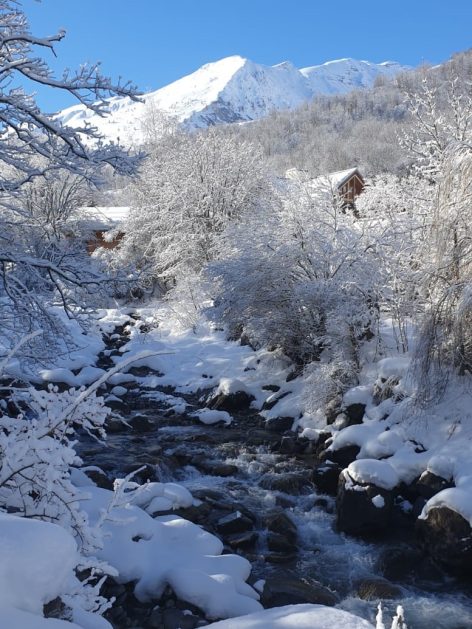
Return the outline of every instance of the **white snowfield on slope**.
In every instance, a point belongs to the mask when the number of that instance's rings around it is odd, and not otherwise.
[[[142,143],[144,137],[142,121],[148,111],[157,111],[188,128],[203,128],[210,124],[254,120],[265,116],[274,111],[293,109],[321,94],[343,94],[352,90],[372,87],[378,76],[392,77],[410,68],[390,61],[379,64],[351,59],[341,59],[299,70],[288,61],[272,66],[263,65],[235,55],[205,65],[188,75],[143,97],[144,104],[127,98],[115,97],[109,100],[109,116],[105,118],[97,116],[81,105],[75,105],[58,113],[58,117],[64,124],[79,128],[88,123],[96,127],[109,140],[131,145]]]

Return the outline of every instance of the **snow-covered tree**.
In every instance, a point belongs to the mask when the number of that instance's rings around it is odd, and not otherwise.
[[[107,97],[117,94],[135,98],[135,90],[131,84],[115,84],[101,74],[99,65],[83,65],[76,73],[66,70],[60,78],[56,78],[41,53],[55,53],[54,46],[66,35],[62,31],[53,36],[39,37],[32,33],[20,3],[10,0],[0,0],[0,203],[3,208],[0,220],[0,315],[3,333],[22,334],[38,327],[50,328],[57,325],[49,316],[47,300],[57,297],[67,305],[71,287],[87,288],[94,287],[104,279],[104,275],[89,265],[84,265],[72,243],[58,237],[58,220],[64,221],[65,215],[78,200],[74,190],[76,181],[99,182],[104,166],[129,175],[136,171],[140,156],[131,156],[119,146],[103,144],[96,129],[89,127],[79,130],[63,125],[56,117],[42,113],[29,91],[40,85],[68,92],[80,102],[102,116],[107,114]],[[61,183],[67,180],[67,199]]]
[[[427,394],[440,390],[437,377],[443,385],[449,368],[456,370],[461,374],[472,372],[472,235],[472,150],[469,144],[457,145],[453,144],[444,159],[437,195],[430,234],[432,245],[431,261],[423,282],[429,297],[425,321],[417,358],[420,365]]]
[[[265,213],[261,213],[228,230],[224,246],[226,250],[211,267],[212,277],[218,281],[219,289],[216,299],[216,311],[229,326],[233,333],[244,333],[254,344],[279,347],[300,365],[322,358],[356,364],[358,357],[358,345],[375,325],[377,310],[376,284],[381,279],[372,263],[373,243],[366,222],[359,220],[328,187],[317,181],[315,187],[287,184],[280,192],[280,207],[272,206]]]
[[[99,64],[83,66],[75,73],[68,70],[59,78],[55,77],[44,58],[40,56],[42,50],[54,52],[54,45],[64,38],[66,32],[62,31],[53,36],[39,37],[31,33],[27,19],[19,3],[9,0],[0,0],[0,193],[15,192],[26,182],[54,169],[62,169],[93,178],[98,174],[90,169],[90,164],[98,165],[109,164],[120,171],[130,173],[136,168],[137,159],[132,159],[120,146],[100,144],[98,131],[92,127],[74,129],[64,125],[57,119],[40,111],[33,96],[26,91],[26,85],[33,87],[38,84],[68,92],[80,102],[100,115],[106,115],[107,107],[106,98],[116,94],[135,98],[135,88],[129,84],[114,83],[101,73]],[[36,161],[37,156],[44,158],[41,162]]]
[[[451,77],[443,84],[434,81],[430,74],[423,77],[419,90],[415,85],[414,90],[409,92],[407,98],[407,105],[412,117],[412,123],[407,129],[401,139],[401,144],[409,153],[413,160],[413,168],[419,176],[434,182],[439,180],[448,149],[453,142],[463,143],[472,140],[472,97],[470,93],[470,81],[465,81],[451,70]]]
[[[125,237],[118,253],[119,261],[133,259],[137,265],[162,282],[172,282],[190,274],[198,274],[204,265],[214,258],[216,239],[231,221],[239,219],[243,213],[251,214],[259,206],[264,186],[263,161],[257,147],[212,128],[207,131],[192,134],[178,133],[167,135],[152,151],[145,163],[135,189],[135,198],[125,230]]]

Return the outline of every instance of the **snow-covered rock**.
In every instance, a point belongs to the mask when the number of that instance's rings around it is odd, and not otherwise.
[[[240,555],[222,555],[223,545],[219,539],[196,525],[180,517],[168,515],[154,519],[142,509],[128,502],[122,506],[114,507],[110,518],[103,524],[104,546],[98,553],[98,557],[113,566],[118,572],[117,581],[124,583],[135,582],[135,596],[141,601],[158,600],[167,585],[171,587],[181,599],[197,606],[204,611],[208,618],[223,618],[252,613],[261,609],[258,593],[245,582],[251,571],[250,563]],[[152,483],[142,493],[138,492],[135,503],[146,505],[149,511],[158,511],[163,506],[192,504],[193,499],[187,490],[173,483]],[[89,498],[83,504],[92,525],[101,519],[106,512],[112,496],[112,492],[91,486],[88,490]]]
[[[372,484],[387,490],[393,489],[399,482],[399,478],[397,473],[393,467],[387,462],[373,459],[363,459],[355,461],[348,466],[346,477],[358,484]]]
[[[83,618],[87,617],[86,624],[74,624],[64,621],[43,618],[43,605],[63,594],[68,594],[75,579],[74,569],[79,561],[77,546],[72,536],[63,528],[55,524],[1,513],[0,521],[0,627],[7,629],[69,629],[110,627],[109,623],[92,614],[84,612]]]
[[[207,425],[210,425],[218,423],[223,423],[228,426],[232,420],[231,415],[226,411],[217,410],[208,408],[204,408],[194,412],[190,415],[199,419],[199,421]]]
[[[389,525],[392,511],[394,495],[393,490],[399,482],[398,475],[391,465],[385,462],[371,459],[353,461],[340,475],[337,499],[337,525],[340,530],[350,534],[359,535],[376,533]]]
[[[373,625],[367,621],[344,611],[318,605],[293,605],[275,608],[256,613],[211,624],[207,629],[308,629],[325,629],[332,626],[338,629],[373,629]]]

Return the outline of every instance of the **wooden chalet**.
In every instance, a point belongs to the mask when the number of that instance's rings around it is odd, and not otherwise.
[[[355,200],[362,192],[365,186],[365,182],[363,176],[357,168],[353,168],[349,169],[328,174],[327,177],[330,182],[333,189],[344,201],[347,206],[354,206]]]
[[[365,186],[365,182],[363,176],[357,168],[353,168],[334,172],[311,179],[306,171],[293,168],[286,171],[285,175],[286,179],[292,180],[302,185],[313,194],[322,193],[327,193],[339,196],[343,200],[345,207],[354,207],[356,198],[361,194]]]
[[[124,236],[124,232],[120,230],[120,226],[125,222],[129,214],[129,207],[105,207],[84,207],[80,208],[78,213],[82,231],[85,235],[87,252],[91,255],[94,251],[100,247],[107,249],[112,249],[117,246]],[[113,237],[108,239],[106,235],[109,232],[113,232]]]

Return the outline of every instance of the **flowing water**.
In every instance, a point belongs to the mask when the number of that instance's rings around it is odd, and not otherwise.
[[[402,569],[403,560],[414,548],[403,535],[367,542],[338,533],[335,529],[335,500],[330,497],[318,495],[309,482],[313,459],[309,454],[294,456],[270,452],[281,436],[262,430],[258,417],[250,413],[237,416],[230,427],[213,427],[197,424],[186,416],[167,415],[150,401],[149,408],[140,408],[153,422],[154,430],[142,435],[131,433],[109,435],[106,447],[83,443],[81,453],[88,464],[100,465],[111,477],[120,477],[141,465],[153,466],[160,480],[180,482],[205,502],[206,497],[218,514],[241,507],[255,518],[255,528],[258,534],[255,546],[242,552],[253,564],[253,581],[273,577],[313,579],[337,593],[340,599],[339,606],[373,621],[377,600],[362,600],[355,595],[359,581],[384,576],[385,557],[400,556],[393,568],[400,566],[401,579],[394,584],[403,588],[400,599],[383,601],[384,611],[393,614],[397,604],[403,604],[409,629],[472,629],[472,591],[470,585],[462,583],[425,562]],[[297,526],[298,535],[296,556],[279,556],[268,551],[264,515],[273,512],[274,508],[283,509]],[[294,482],[275,490],[261,487],[268,474],[279,479],[294,478]],[[208,530],[214,531],[210,516]]]
[[[337,606],[374,621],[378,599],[375,594],[369,601],[358,596],[360,582],[388,578],[388,586],[397,590],[398,598],[382,600],[386,619],[392,616],[398,604],[403,605],[409,629],[472,629],[472,584],[459,581],[436,566],[416,548],[411,528],[400,527],[382,538],[364,541],[337,532],[335,526],[335,498],[317,494],[310,481],[314,460],[313,454],[280,454],[280,435],[265,429],[259,416],[252,411],[235,413],[231,426],[208,426],[198,423],[184,412],[180,414],[170,411],[163,400],[169,398],[175,404],[178,393],[140,388],[125,398],[129,409],[125,418],[132,420],[136,413],[146,416],[151,423],[150,430],[141,434],[138,430],[109,432],[106,446],[84,439],[78,449],[86,465],[99,465],[110,478],[121,477],[143,465],[151,479],[180,482],[204,503],[206,510],[196,509],[181,514],[212,532],[218,534],[217,522],[222,516],[239,511],[250,519],[250,539],[227,548],[227,552],[239,552],[251,561],[253,568],[251,583],[263,580],[318,583],[334,592],[338,598]],[[297,527],[296,548],[268,548],[267,517],[275,512],[286,514]],[[197,396],[185,396],[184,402],[195,408],[200,406]],[[278,605],[288,603],[279,598]]]

